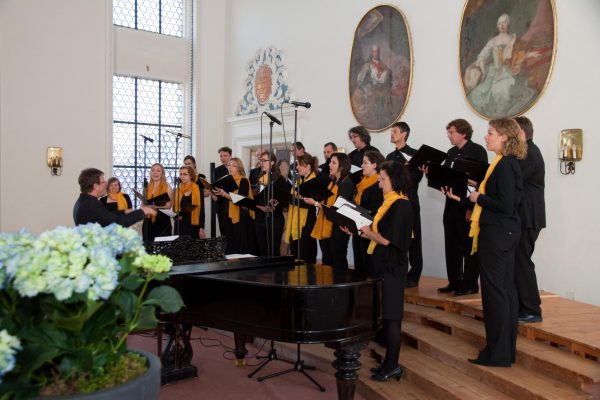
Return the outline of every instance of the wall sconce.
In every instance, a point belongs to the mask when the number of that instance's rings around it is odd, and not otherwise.
[[[51,171],[51,176],[60,176],[62,172],[63,160],[63,147],[47,147],[47,164]]]
[[[583,150],[583,134],[582,129],[565,129],[560,132],[559,152],[560,167],[560,171],[563,175],[574,174],[575,172],[575,162],[582,160]]]

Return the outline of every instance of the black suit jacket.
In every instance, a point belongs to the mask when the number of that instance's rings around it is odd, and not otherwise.
[[[520,207],[520,211],[521,225],[522,229],[529,229],[540,230],[546,226],[545,205],[544,191],[545,185],[545,164],[541,152],[532,140],[527,140],[528,150],[526,158],[518,161],[520,167],[522,172],[523,186],[523,196]]]
[[[523,188],[521,172],[518,162],[514,156],[505,156],[498,163],[486,183],[485,188],[485,194],[480,194],[476,202],[483,208],[479,223],[482,229],[487,226],[501,227],[507,231],[520,232],[521,228],[519,213],[519,206],[523,192]]]
[[[351,164],[355,165],[360,167],[362,165],[364,154],[368,151],[379,151],[378,149],[370,145],[366,145],[362,150],[355,149],[347,155],[351,159]]]
[[[102,227],[115,223],[127,227],[143,219],[145,213],[141,210],[136,210],[128,214],[118,214],[108,211],[100,201],[99,199],[89,194],[81,193],[73,208],[73,216],[75,224],[78,225],[90,223],[99,223]]]

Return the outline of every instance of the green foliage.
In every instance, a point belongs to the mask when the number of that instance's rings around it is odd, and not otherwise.
[[[146,254],[138,235],[134,231],[116,226],[102,228],[95,225],[73,228],[60,228],[43,234],[37,239],[25,232],[17,234],[0,234],[0,330],[18,339],[20,347],[0,347],[0,379],[0,398],[33,398],[40,392],[56,394],[99,390],[135,370],[126,348],[126,337],[136,329],[154,329],[157,323],[156,313],[158,309],[170,313],[178,311],[183,305],[179,292],[168,286],[158,286],[153,282],[167,279],[171,263],[166,257]]]

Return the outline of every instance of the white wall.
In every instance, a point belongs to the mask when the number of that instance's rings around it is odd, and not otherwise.
[[[105,0],[61,0],[47,1],[25,0],[2,0],[0,7],[0,230],[13,231],[25,227],[36,232],[61,224],[72,225],[72,208],[79,192],[77,181],[78,174],[84,168],[92,166],[107,170],[110,164],[111,98],[112,73],[111,52],[112,6]],[[61,176],[52,177],[46,163],[46,149],[49,145],[64,147],[64,167]]]
[[[600,102],[600,78],[596,68],[600,61],[600,25],[600,3],[596,0],[557,0],[558,51],[550,83],[538,103],[527,113],[535,125],[535,139],[546,160],[546,194],[548,226],[540,235],[535,255],[540,288],[600,305],[600,293],[596,288],[600,273],[594,249],[600,248],[600,237],[595,231],[600,224],[600,214],[595,206],[600,190],[594,183],[600,169],[597,164],[599,140],[595,132],[600,123],[600,114],[594,109]],[[303,141],[309,152],[320,155],[323,143],[330,139],[350,149],[346,134],[348,128],[357,124],[351,112],[348,93],[348,67],[355,26],[369,9],[381,3],[376,1],[310,0],[283,3],[276,0],[228,0],[227,75],[225,114],[232,115],[243,92],[245,67],[257,49],[272,45],[285,50],[289,70],[288,83],[298,99],[311,102],[314,106],[301,116]],[[398,6],[405,14],[412,34],[414,61],[413,86],[403,119],[412,126],[410,141],[414,148],[426,143],[444,149],[449,147],[444,127],[453,118],[464,117],[474,125],[476,142],[481,143],[488,124],[469,108],[462,92],[458,66],[459,28],[464,1],[430,0],[428,1],[396,0],[388,3]],[[423,223],[425,274],[445,277],[441,220],[443,197],[422,184],[420,190]],[[568,128],[584,129],[585,155],[574,176],[562,176],[558,170],[557,152],[559,131]],[[392,150],[388,132],[373,134],[373,144],[385,153]]]

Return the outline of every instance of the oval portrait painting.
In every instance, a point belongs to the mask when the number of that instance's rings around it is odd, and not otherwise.
[[[370,131],[380,131],[386,129],[399,118],[405,108],[410,91],[412,71],[412,51],[409,27],[401,11],[391,6],[383,5],[371,9],[361,20],[356,29],[351,53],[349,73],[349,89],[350,101],[353,113],[358,122]]]
[[[481,116],[487,119],[518,116],[531,108],[542,94],[549,80],[553,64],[556,48],[555,6],[553,0],[467,0],[463,12],[460,37],[460,69],[463,86],[467,100],[473,109]]]

